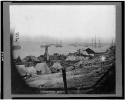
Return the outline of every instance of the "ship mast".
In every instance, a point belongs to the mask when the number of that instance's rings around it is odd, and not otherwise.
[[[96,47],[96,34],[95,36],[95,49]]]
[[[92,39],[92,48],[93,46],[93,37]]]
[[[99,47],[101,47],[100,40],[100,35],[99,38]]]

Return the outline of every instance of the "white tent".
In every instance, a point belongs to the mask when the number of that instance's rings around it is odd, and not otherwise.
[[[36,75],[36,71],[34,67],[33,66],[29,67],[25,67],[25,65],[16,65],[16,67],[18,71],[21,76],[29,75],[33,75],[31,76]]]
[[[57,72],[63,67],[59,64],[61,63],[55,62],[52,66],[51,68],[52,72]]]
[[[55,62],[52,67],[52,68],[56,68],[59,69],[63,67],[59,64],[61,63]]]
[[[50,74],[51,73],[50,69],[47,65],[46,63],[38,63],[35,67],[36,71],[41,71],[42,76],[44,74]]]
[[[27,71],[28,69],[29,74],[33,75],[37,74],[37,73],[34,67],[32,66],[30,67],[26,67]]]
[[[23,76],[27,75],[29,73],[25,66],[23,65],[16,65],[16,67],[20,75]]]
[[[76,61],[76,57],[74,56],[68,56],[66,60],[67,61]]]

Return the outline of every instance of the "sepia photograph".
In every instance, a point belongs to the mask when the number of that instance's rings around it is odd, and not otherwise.
[[[54,95],[56,96],[65,94],[66,95],[102,95],[114,95],[117,93],[116,84],[117,86],[116,79],[116,62],[116,36],[117,38],[116,29],[116,5],[108,4],[101,5],[81,4],[78,5],[74,4],[46,4],[30,5],[23,4],[19,5],[15,4],[13,5],[9,5],[10,34],[10,47],[11,77],[11,93],[15,95],[16,94],[29,94]]]

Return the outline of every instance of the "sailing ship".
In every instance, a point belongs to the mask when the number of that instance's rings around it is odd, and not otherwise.
[[[39,47],[45,48],[46,46],[47,45],[42,45]]]
[[[95,37],[95,43],[94,47],[96,48],[96,34]]]
[[[57,42],[55,46],[58,47],[63,47],[62,44],[62,39],[61,42],[58,44]]]
[[[39,46],[42,48],[46,48],[48,46],[49,47],[53,44],[47,44]]]
[[[88,45],[85,40],[85,45],[83,46],[88,47]]]
[[[101,48],[100,37],[99,35],[99,48]]]
[[[78,46],[77,41],[74,45],[74,47],[77,47]]]
[[[50,47],[51,44],[45,43],[44,43],[39,47],[44,48],[48,47],[46,46]]]

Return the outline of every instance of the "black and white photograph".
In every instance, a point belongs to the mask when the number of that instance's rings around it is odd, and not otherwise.
[[[10,43],[11,65],[11,94],[37,94],[54,95],[56,96],[65,94],[66,95],[103,95],[101,94],[110,95],[116,95],[116,47],[116,40],[117,36],[116,31],[116,5],[107,4],[103,5],[93,5],[89,4],[85,5],[67,4],[56,4],[22,5],[18,5],[9,5],[10,34]]]
[[[29,87],[38,88],[40,93],[51,93],[60,94],[58,93],[64,94],[65,92],[69,94],[100,94],[106,93],[111,94],[115,93],[115,34],[115,6],[111,5],[104,5],[99,6],[99,5],[74,6],[61,5],[61,6],[57,5],[53,6],[53,5],[34,6],[34,5],[19,5],[15,6],[10,6],[10,25],[13,37],[12,45],[13,47],[12,51],[13,55],[13,62],[21,77],[26,83]],[[24,93],[24,90],[18,92]],[[17,90],[12,92],[16,92],[15,93],[19,91]]]

